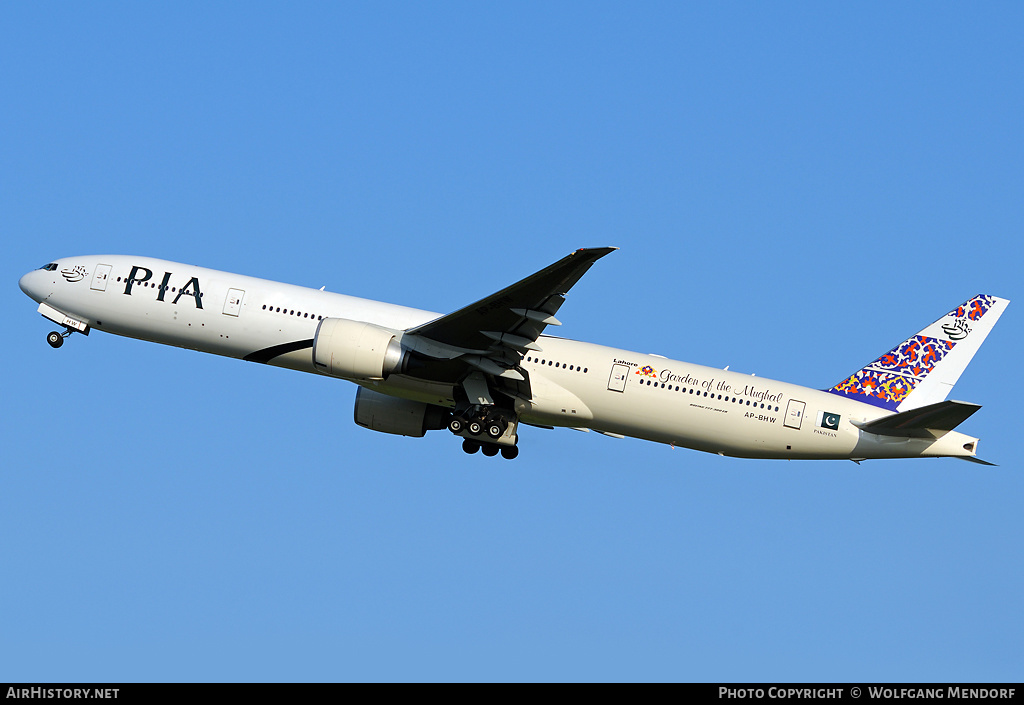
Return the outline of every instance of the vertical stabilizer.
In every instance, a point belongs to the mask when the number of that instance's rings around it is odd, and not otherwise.
[[[943,317],[830,389],[832,393],[895,411],[904,411],[944,401],[1010,301],[989,295],[978,295],[951,311]]]

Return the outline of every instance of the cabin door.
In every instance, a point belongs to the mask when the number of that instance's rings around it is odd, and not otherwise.
[[[238,316],[240,311],[241,304],[244,296],[244,290],[231,288],[228,291],[223,310],[224,315]]]
[[[99,291],[105,291],[109,276],[112,269],[112,265],[106,264],[98,264],[93,277],[91,285],[91,289]]]
[[[626,365],[620,364],[613,364],[610,375],[608,385],[608,389],[612,391],[623,392],[628,376],[630,368]]]
[[[805,412],[805,402],[794,400],[790,400],[787,406],[786,415],[784,425],[795,429],[799,429]]]

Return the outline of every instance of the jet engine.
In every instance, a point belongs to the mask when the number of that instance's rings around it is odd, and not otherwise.
[[[395,372],[400,371],[406,353],[395,338],[396,332],[370,323],[338,318],[325,318],[319,323],[314,340],[312,353],[315,367],[320,371],[333,376],[355,379],[382,379]]]
[[[451,416],[449,411],[441,407],[420,402],[393,397],[360,387],[357,392],[354,409],[354,419],[356,424],[372,430],[387,433],[415,437],[423,437],[428,430],[438,430],[446,427]]]

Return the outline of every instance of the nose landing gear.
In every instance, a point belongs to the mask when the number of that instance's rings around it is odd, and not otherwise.
[[[54,348],[60,348],[63,344],[65,338],[71,334],[72,330],[66,330],[63,334],[55,331],[48,333],[46,338],[49,345]]]

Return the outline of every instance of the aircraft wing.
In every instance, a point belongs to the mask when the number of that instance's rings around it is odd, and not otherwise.
[[[564,301],[564,296],[597,260],[616,249],[615,247],[580,249],[538,272],[466,307],[406,331],[403,342],[424,355],[438,359],[460,359],[485,374],[503,378],[510,382],[525,381],[523,374],[515,368],[527,350],[542,351],[537,341],[547,325],[561,325],[554,315]]]
[[[980,409],[981,405],[958,401],[948,400],[894,414],[862,424],[857,424],[861,430],[880,435],[899,437],[928,438],[938,438],[954,428]]]
[[[534,343],[546,325],[559,325],[554,316],[564,299],[564,295],[586,272],[595,261],[617,248],[600,248],[580,249],[542,270],[498,292],[459,310],[407,331],[408,333],[449,345],[470,349],[488,349],[495,341],[495,334],[508,336],[509,342],[518,337]]]

